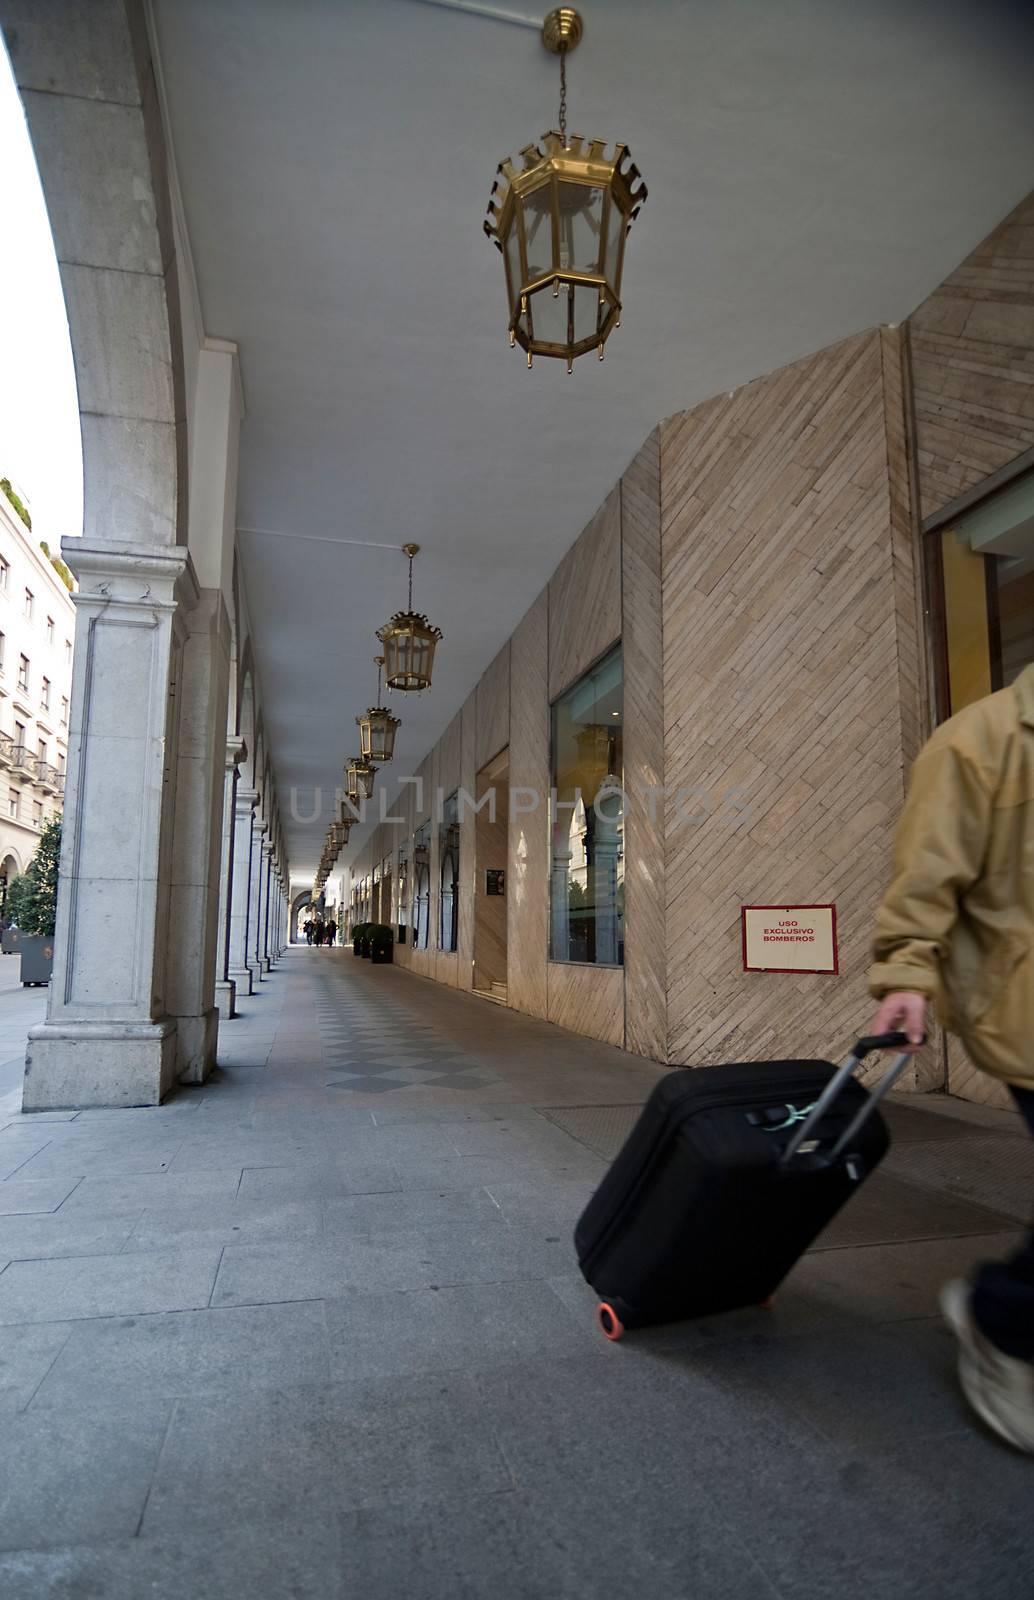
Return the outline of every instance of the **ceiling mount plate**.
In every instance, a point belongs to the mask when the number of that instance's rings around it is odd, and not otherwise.
[[[582,37],[583,31],[582,17],[574,7],[563,6],[555,9],[548,14],[543,24],[542,37],[545,47],[553,54],[568,53],[576,47]]]

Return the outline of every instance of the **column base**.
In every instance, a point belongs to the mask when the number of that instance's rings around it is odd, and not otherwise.
[[[236,982],[232,979],[217,981],[215,987],[215,1000],[220,1022],[235,1018],[238,1014],[236,1008]]]
[[[22,1103],[24,1111],[158,1106],[176,1083],[176,1022],[168,1017],[157,1022],[77,1021],[40,1024],[29,1030]]]
[[[255,980],[255,973],[249,965],[238,969],[231,969],[229,976],[234,983],[237,998],[243,995],[251,996],[254,992]]]
[[[271,969],[272,963],[270,957],[262,957],[260,963],[263,973],[268,975]]]
[[[177,1069],[179,1083],[198,1085],[206,1082],[216,1063],[219,1012],[215,1006],[201,1014],[177,1018]]]

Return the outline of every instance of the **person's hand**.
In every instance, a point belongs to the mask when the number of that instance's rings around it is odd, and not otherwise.
[[[909,1041],[908,1048],[910,1052],[919,1048],[924,1038],[927,1000],[923,994],[909,991],[896,991],[886,995],[881,1002],[871,1026],[871,1031],[874,1035],[897,1031],[905,1032]]]

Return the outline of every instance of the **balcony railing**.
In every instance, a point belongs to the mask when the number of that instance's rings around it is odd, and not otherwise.
[[[54,793],[58,792],[60,775],[55,767],[41,758],[38,762],[38,781],[40,785]]]
[[[7,733],[0,733],[0,766],[9,767],[13,764],[14,737]]]

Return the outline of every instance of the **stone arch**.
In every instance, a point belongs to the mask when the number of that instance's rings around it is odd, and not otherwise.
[[[291,905],[290,942],[295,943],[300,942],[301,936],[301,925],[304,920],[304,913],[312,903],[311,890],[306,889],[295,896]]]
[[[0,23],[24,107],[48,211],[64,292],[79,398],[84,478],[84,533],[88,539],[156,545],[186,545],[186,442],[183,356],[165,146],[142,0],[99,0],[87,7],[69,0],[43,6],[24,0],[0,0]]]
[[[237,734],[245,741],[246,753],[245,758],[241,766],[241,782],[247,788],[254,788],[257,769],[256,760],[256,726],[254,684],[253,676],[249,668],[241,677],[238,698]]]
[[[4,853],[3,858],[0,862],[0,879],[9,884],[13,877],[21,873],[24,869],[20,861],[18,853],[14,848],[9,846]]]

